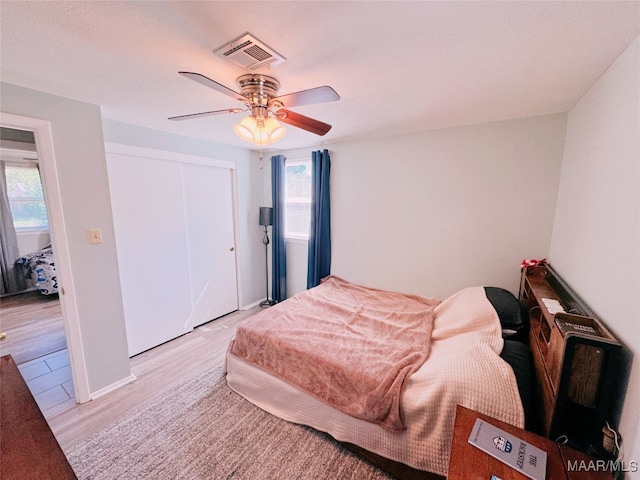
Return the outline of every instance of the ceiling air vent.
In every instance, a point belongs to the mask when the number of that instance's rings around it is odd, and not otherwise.
[[[249,70],[255,70],[268,65],[276,65],[285,61],[286,59],[262,42],[250,34],[247,33],[214,51],[216,55],[230,60]]]

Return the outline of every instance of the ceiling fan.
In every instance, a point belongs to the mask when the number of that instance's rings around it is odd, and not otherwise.
[[[277,121],[305,130],[318,135],[324,135],[331,129],[331,125],[289,110],[287,108],[316,103],[321,103],[339,100],[340,96],[330,86],[323,86],[278,96],[280,83],[275,77],[263,74],[244,74],[236,79],[240,92],[235,91],[201,74],[192,72],[178,72],[182,75],[239,101],[244,104],[245,108],[232,108],[170,117],[169,119],[178,121],[214,115],[247,111],[251,114],[234,127],[234,132],[242,139],[261,146],[276,142],[284,137],[286,130]]]

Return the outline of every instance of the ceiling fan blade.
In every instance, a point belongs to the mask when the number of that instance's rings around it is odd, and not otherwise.
[[[243,111],[243,109],[237,108],[228,109],[212,111],[190,114],[182,115],[170,117],[167,119],[177,121],[185,120],[202,117],[230,113],[238,113]]]
[[[305,130],[321,136],[325,135],[332,127],[331,125],[325,123],[300,114],[284,109],[280,109],[274,113],[275,117],[279,120],[285,123]]]
[[[239,101],[244,101],[245,97],[241,94],[201,74],[192,72],[182,72],[177,72],[184,76],[204,85],[217,91],[233,98]]]
[[[277,101],[287,108],[303,105],[318,103],[322,103],[339,100],[341,98],[334,89],[328,86],[323,86],[284,95],[274,98],[270,103]]]

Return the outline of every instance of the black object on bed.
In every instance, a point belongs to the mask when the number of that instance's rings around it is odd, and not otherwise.
[[[513,369],[516,379],[525,415],[525,429],[530,430],[532,426],[533,414],[532,410],[533,406],[532,400],[534,391],[533,374],[533,369],[531,352],[528,346],[522,342],[505,339],[503,348],[500,357],[508,363]]]
[[[508,290],[496,287],[484,287],[488,299],[496,311],[500,320],[503,331],[504,346],[500,355],[512,368],[515,374],[525,414],[526,429],[529,429],[532,416],[533,375],[533,368],[531,352],[527,342],[528,325],[520,303],[516,297]]]
[[[525,342],[527,337],[527,316],[523,313],[521,304],[518,300],[512,293],[505,289],[497,287],[484,287],[486,295],[496,311],[499,317],[503,331],[503,338]]]

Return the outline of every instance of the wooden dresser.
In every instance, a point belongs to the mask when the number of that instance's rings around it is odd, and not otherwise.
[[[0,475],[3,480],[44,480],[48,479],[55,480],[77,479],[74,472],[34,399],[11,356],[7,355],[0,357],[1,404],[0,409]]]
[[[618,363],[621,345],[606,327],[589,309],[579,297],[572,293],[556,272],[549,266],[530,266],[522,270],[520,293],[520,301],[528,313],[530,324],[530,342],[539,388],[538,431],[553,440],[565,435],[571,445],[578,449],[592,453],[602,451],[603,425],[611,419],[616,382],[619,375]]]

